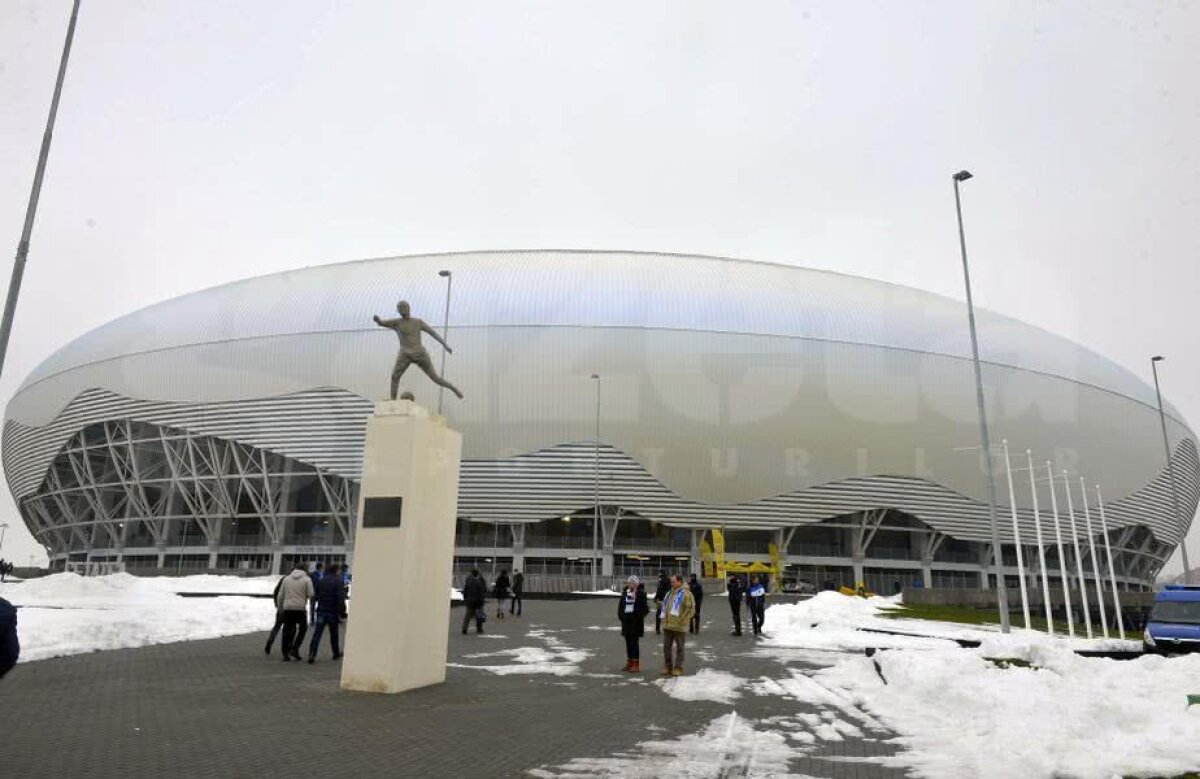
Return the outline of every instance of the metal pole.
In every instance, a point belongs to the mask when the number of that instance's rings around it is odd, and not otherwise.
[[[0,551],[2,551],[4,538],[8,525],[9,524],[5,523],[0,525]]]
[[[968,171],[962,171],[953,176],[955,199],[968,312],[969,326],[981,437],[987,481],[990,526],[994,559],[996,567],[998,584],[997,590],[999,614],[1002,632],[1009,633],[1010,627],[1007,593],[1003,573],[1003,563],[998,532],[996,512],[996,489],[988,429],[972,293],[971,288],[959,189],[960,182],[972,177]]]
[[[1113,597],[1114,608],[1120,637],[1125,639],[1125,633],[1119,598],[1117,583],[1107,528],[1105,512],[1100,486],[1096,484],[1096,490],[1101,526],[1107,558]]]
[[[1058,509],[1051,462],[1047,460],[1046,463],[1052,506],[1057,548],[1058,562],[1063,591],[1065,609],[1068,626],[1068,631],[1071,638],[1075,635],[1069,584],[1066,559],[1064,555]]]
[[[18,245],[2,320],[0,320],[0,373],[2,373],[5,360],[19,292],[30,245],[30,241],[52,138],[53,131],[78,15],[80,0],[74,1],[46,126],[43,137],[20,240]]]
[[[1151,360],[1162,433],[1164,449],[1170,481],[1174,516],[1183,529],[1184,535],[1181,540],[1179,548],[1181,552],[1184,571],[1184,584],[1191,585],[1191,571],[1188,559],[1186,545],[1187,527],[1183,525],[1183,521],[1180,512],[1177,485],[1165,422],[1165,417],[1157,372],[1156,363],[1164,358],[1160,356],[1154,356]]]
[[[601,379],[598,374],[592,374],[596,390],[595,397],[596,403],[595,424],[594,459],[594,501],[592,567],[592,578],[593,590],[598,590],[598,582],[597,565],[599,556],[598,545],[598,529],[600,517],[599,500],[599,459],[600,437],[600,403]]]
[[[1087,596],[1087,590],[1081,553],[1078,540],[1078,531],[1076,523],[1067,471],[1063,470],[1062,474],[1066,495],[1076,562],[1077,574],[1087,635],[1089,639],[1093,637],[1092,626]]]
[[[1027,456],[1034,515],[1035,527],[1041,573],[1043,602],[1048,635],[1054,635],[1053,620],[1050,600],[1049,581],[1040,518],[1040,512],[1036,484],[1036,476],[1033,463],[1031,450],[1027,448]]]
[[[1090,510],[1087,497],[1086,484],[1082,475],[1079,480],[1085,515],[1085,526],[1087,532],[1093,572],[1103,636],[1108,639],[1109,635],[1103,593],[1103,582],[1099,574],[1098,559],[1094,539],[1094,532],[1090,520]]]
[[[445,277],[447,281],[446,290],[446,297],[444,311],[444,320],[442,337],[448,344],[448,328],[450,304],[452,280],[452,272],[449,270],[441,270],[438,275]],[[443,345],[441,356],[439,376],[444,380],[446,376],[445,370],[447,351]],[[443,414],[443,405],[444,387],[439,385],[438,392],[438,412],[439,416]]]
[[[1025,629],[1031,630],[1031,622],[1026,581],[1026,572],[1024,564],[1017,513],[1008,444],[1006,439],[1002,439],[1002,443],[1006,473],[1011,515],[1014,537],[1014,543],[1017,560],[1019,586]]]

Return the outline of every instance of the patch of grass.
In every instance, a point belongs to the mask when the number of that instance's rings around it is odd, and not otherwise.
[[[1036,666],[1032,666],[1029,662],[1018,658],[984,658],[986,661],[991,663],[997,667],[1002,669],[1015,668],[1037,668]]]
[[[918,619],[949,622],[964,624],[998,626],[998,614],[995,608],[981,609],[967,606],[921,605],[917,604],[879,613],[883,617],[900,620],[907,619]],[[1031,628],[1044,633],[1047,627],[1045,619],[1031,613]],[[1011,623],[1013,627],[1023,626],[1023,617],[1019,611],[1011,615]],[[1065,634],[1066,629],[1065,621],[1055,620],[1055,632]],[[1126,639],[1135,639],[1135,635],[1127,630]],[[1076,624],[1077,635],[1081,635],[1082,625]],[[1111,636],[1117,637],[1116,630],[1112,627]]]

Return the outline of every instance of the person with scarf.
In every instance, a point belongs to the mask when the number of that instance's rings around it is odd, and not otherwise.
[[[682,676],[685,651],[685,641],[690,622],[695,611],[695,601],[681,575],[675,573],[670,580],[671,588],[665,595],[660,608],[662,627],[664,658],[664,666],[663,675]]]
[[[644,622],[649,610],[645,589],[637,576],[630,575],[626,581],[626,585],[618,602],[618,619],[621,625],[621,633],[625,640],[627,660],[623,670],[632,673],[640,672],[640,640],[644,633]]]

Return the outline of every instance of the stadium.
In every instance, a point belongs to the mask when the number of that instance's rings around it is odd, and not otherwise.
[[[3,434],[4,472],[23,519],[58,568],[77,561],[120,562],[130,571],[278,571],[293,560],[352,561],[364,429],[374,401],[385,399],[397,342],[371,316],[393,316],[399,298],[440,333],[448,309],[450,356],[426,338],[434,362],[466,395],[460,402],[411,368],[401,385],[464,434],[455,568],[521,569],[533,590],[668,570],[698,570],[718,529],[729,561],[783,565],[783,578],[891,590],[895,582],[927,587],[994,587],[989,516],[965,306],[917,289],[793,266],[710,257],[627,252],[503,251],[397,257],[326,265],[244,280],[172,299],[124,316],[75,339],[37,367],[7,405]],[[995,450],[999,526],[1008,581],[1017,576],[1014,521],[1029,563],[1041,532],[1048,568],[1057,576],[1061,550],[1079,544],[1090,579],[1089,556],[1110,554],[1117,577],[1127,589],[1146,589],[1184,536],[1200,497],[1196,437],[1175,408],[1165,405],[1172,466],[1165,461],[1154,389],[1132,373],[1074,342],[983,310],[978,319],[990,428]]]

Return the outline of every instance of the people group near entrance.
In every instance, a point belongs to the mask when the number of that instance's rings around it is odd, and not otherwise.
[[[310,622],[314,632],[308,647],[307,662],[315,663],[323,634],[328,630],[333,660],[342,658],[339,629],[347,614],[349,577],[338,564],[309,566],[297,561],[293,571],[279,580],[273,593],[277,615],[264,649],[269,656],[277,638],[281,638],[282,661],[303,661],[300,653]],[[683,575],[660,572],[653,599],[655,635],[662,635],[663,663],[661,673],[668,676],[683,676],[687,635],[700,633],[704,587],[694,573],[685,581]],[[497,603],[495,619],[504,620],[506,602],[509,617],[522,617],[524,576],[517,570],[510,580],[507,570],[501,571],[490,588],[478,569],[472,569],[461,587],[464,609],[460,631],[466,636],[473,622],[476,634],[483,633],[488,616],[485,606],[489,590]],[[651,607],[645,586],[637,576],[629,576],[617,602],[617,617],[625,645],[626,661],[622,671],[633,673],[641,672],[640,644]],[[761,637],[765,616],[766,582],[753,575],[746,584],[738,575],[730,575],[726,586],[734,636],[743,636],[742,605],[747,606],[753,635]]]

